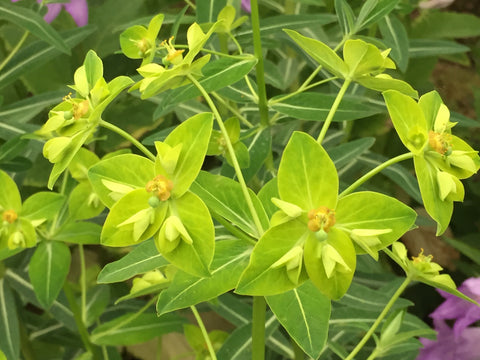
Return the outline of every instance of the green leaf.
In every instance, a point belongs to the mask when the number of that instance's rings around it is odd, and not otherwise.
[[[37,41],[22,48],[17,54],[13,56],[11,60],[5,67],[0,75],[0,89],[10,84],[20,76],[51,60],[55,56],[59,55],[61,52],[54,46],[45,46],[44,41]],[[96,28],[93,26],[87,26],[65,31],[60,33],[66,44],[71,48],[72,48],[94,32]]]
[[[154,167],[154,163],[150,160],[144,157],[132,154],[123,154],[108,159],[102,160],[93,166],[88,170],[88,177],[95,191],[105,205],[110,208],[123,196],[134,189],[144,188],[148,182],[154,178],[155,174]]]
[[[103,65],[102,61],[93,50],[89,50],[85,58],[83,65],[85,68],[85,73],[86,79],[88,86],[89,91],[93,89],[96,85],[97,81],[103,77]]]
[[[69,243],[79,244],[83,244],[100,245],[100,236],[102,228],[100,225],[94,223],[88,222],[69,222],[62,226],[55,234],[52,239],[57,241]]]
[[[389,56],[395,61],[399,69],[404,73],[407,69],[409,57],[409,41],[407,32],[403,23],[394,16],[385,16],[383,20],[378,23],[381,33],[386,45],[391,49]]]
[[[331,149],[328,149],[327,151],[334,164],[337,169],[339,169],[353,162],[373,145],[376,139],[372,137],[366,137],[364,138],[358,139],[345,143],[339,145]]]
[[[408,54],[410,58],[415,58],[428,57],[451,54],[464,53],[470,51],[469,47],[450,40],[419,39],[409,39],[409,45]]]
[[[422,152],[424,147],[428,141],[428,130],[425,117],[419,105],[410,97],[393,90],[383,92],[383,94],[390,116],[397,132],[403,144],[411,151],[416,154]]]
[[[145,240],[152,236],[158,231],[164,220],[167,209],[167,202],[161,202],[156,208],[152,208],[149,204],[149,200],[152,196],[144,189],[137,189],[128,193],[113,205],[105,221],[101,235],[101,243],[104,245],[117,247],[133,245]]]
[[[437,223],[436,235],[438,236],[444,233],[448,226],[453,212],[453,201],[446,199],[443,202],[440,198],[440,191],[437,179],[437,167],[421,156],[415,156],[414,159],[415,171],[420,189],[420,190],[425,208],[428,213]]]
[[[335,100],[336,95],[332,94],[327,94],[315,92],[305,92],[289,98],[280,102],[274,102],[270,107],[274,110],[292,117],[296,119],[318,121],[324,121],[326,118]],[[378,106],[368,103],[366,99],[361,97],[345,96],[339,106],[334,116],[333,121],[344,121],[355,120],[367,117],[383,112],[384,110]]]
[[[338,300],[345,294],[349,287],[352,280],[356,264],[356,255],[354,246],[348,236],[342,231],[334,227],[329,230],[327,240],[321,243],[313,234],[307,237],[304,250],[304,256],[305,266],[311,281],[321,292],[333,300]],[[339,258],[334,258],[327,254],[323,251],[326,246],[330,246],[342,259],[344,264],[342,267],[338,262]],[[327,265],[332,265],[331,274],[327,273],[326,269]]]
[[[42,17],[37,13],[27,8],[2,2],[0,5],[0,19],[12,22],[21,27],[35,36],[53,46],[62,52],[70,55],[70,47],[65,43],[60,34],[55,31],[53,27],[46,23]]]
[[[329,325],[330,311],[330,300],[321,293],[310,281],[306,281],[304,284],[297,288],[282,294],[266,297],[267,303],[276,316],[278,320],[289,334],[293,338],[306,354],[315,359],[317,359],[326,343]]]
[[[210,215],[206,206],[198,196],[190,192],[186,192],[182,197],[171,201],[171,206],[182,223],[191,239],[193,243],[189,244],[181,238],[176,248],[169,252],[162,251],[161,240],[162,230],[155,236],[156,245],[159,250],[167,260],[185,272],[198,276],[210,276],[209,268],[213,258],[215,246],[215,233],[213,223]]]
[[[197,23],[211,23],[215,22],[217,18],[219,13],[227,4],[227,0],[197,0]]]
[[[475,37],[480,35],[480,18],[472,14],[464,13],[459,13],[444,11],[432,11],[427,12],[412,24],[411,37],[416,38],[445,39]]]
[[[217,91],[237,82],[250,72],[255,65],[257,61],[252,55],[247,55],[242,58],[223,58],[208,63],[202,70],[203,76],[199,81],[202,86],[208,92]],[[173,89],[164,94],[160,94],[161,102],[156,112],[163,111],[179,103],[192,99],[201,95],[200,91],[192,83],[179,88]]]
[[[358,16],[357,21],[355,25],[355,33],[372,24],[378,21],[384,17],[392,11],[396,6],[400,0],[366,0],[363,5]]]
[[[158,317],[152,313],[136,314],[138,313],[128,313],[113,320],[102,324],[93,330],[91,336],[91,340],[94,344],[101,345],[108,345],[112,346],[129,345],[145,342],[163,334],[174,332],[182,332],[182,325],[187,321],[182,318],[173,314],[168,314]]]
[[[120,259],[106,265],[99,274],[97,280],[98,283],[106,283],[121,282],[134,276],[140,274],[150,271],[168,264],[168,261],[157,251],[153,238],[140,244],[134,248],[126,255]]]
[[[181,197],[188,189],[197,176],[202,166],[209,142],[212,129],[213,117],[212,113],[203,113],[194,116],[176,127],[167,137],[164,142],[172,148],[182,143],[180,154],[174,170],[173,174],[169,174],[160,164],[157,157],[155,168],[157,173],[167,176],[173,182],[174,186],[172,192],[172,196],[177,197]]]
[[[50,308],[60,292],[68,274],[70,266],[71,257],[69,247],[63,243],[54,241],[43,241],[36,249],[31,259],[29,266],[29,275],[37,298],[42,307],[46,309]]]
[[[59,212],[65,201],[65,197],[61,194],[56,193],[52,192],[38,192],[28,198],[24,203],[22,209],[21,216],[33,222],[40,223],[44,222],[46,220],[52,220]]]
[[[20,336],[17,312],[15,301],[11,290],[3,277],[0,280],[0,349],[5,355],[7,359],[18,359],[20,354]]]
[[[281,200],[289,202],[298,206],[307,211],[323,206],[334,209],[337,201],[338,187],[338,179],[336,170],[334,165],[327,153],[312,137],[305,133],[299,132],[294,132],[283,153],[278,172],[278,188]]]
[[[0,108],[0,122],[2,122],[9,119],[19,123],[24,123],[30,120],[46,108],[58,104],[59,100],[65,95],[65,91],[62,90],[58,91],[52,91],[28,97],[7,105]]]
[[[255,237],[259,236],[255,223],[249,210],[244,197],[239,183],[228,178],[219,175],[215,175],[202,171],[192,185],[191,190],[201,198],[210,209],[247,233]],[[253,191],[249,190],[250,196],[264,229],[269,228],[269,221],[260,202]]]
[[[353,28],[354,28],[355,16],[352,9],[346,0],[334,0],[335,11],[336,15],[337,15],[340,27],[344,36],[352,34]]]
[[[88,326],[92,325],[99,319],[100,315],[102,315],[110,301],[110,287],[105,285],[101,285],[88,289],[86,299],[85,309],[86,317],[85,325]]]
[[[333,74],[341,78],[345,78],[349,72],[348,66],[344,62],[332,49],[325,44],[317,40],[300,35],[298,32],[290,30],[284,30],[300,47],[318,63]]]
[[[301,246],[305,240],[305,236],[310,232],[305,224],[297,220],[292,220],[269,229],[258,241],[252,253],[249,264],[243,273],[240,279],[235,292],[242,295],[275,295],[292,289],[308,279],[301,263],[302,270],[297,283],[292,282],[287,274],[286,267],[282,266],[277,267],[273,265],[297,245]]]
[[[355,229],[387,229],[392,231],[376,236],[380,242],[375,245],[368,246],[375,252],[389,245],[398,239],[413,226],[417,215],[415,211],[401,202],[391,197],[379,193],[366,191],[350,194],[340,199],[336,208],[336,225],[344,229],[352,230]],[[366,252],[354,241],[356,252],[361,254]]]
[[[18,213],[22,207],[21,197],[16,184],[6,173],[0,170],[0,206],[4,209],[2,212],[6,210],[14,210],[18,215]]]
[[[211,267],[212,268],[210,277],[199,278],[182,272],[177,273],[169,287],[160,294],[157,304],[157,313],[161,315],[176,310],[188,307],[214,298],[233,289],[237,282],[248,261],[252,249],[244,241],[238,240],[225,240],[217,243],[214,257]]]

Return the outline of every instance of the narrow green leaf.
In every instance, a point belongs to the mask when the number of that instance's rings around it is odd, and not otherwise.
[[[318,121],[324,121],[326,118],[335,100],[336,95],[332,94],[327,94],[315,92],[304,92],[272,105],[271,108],[283,114],[288,115],[296,119]],[[361,97],[345,96],[339,106],[332,121],[345,121],[361,119],[384,111],[381,107],[368,103],[367,99]]]
[[[197,23],[211,23],[215,22],[220,11],[222,9],[227,5],[227,0],[197,0]]]
[[[444,11],[429,11],[412,23],[411,36],[413,38],[448,39],[472,37],[479,36],[480,34],[480,18],[474,14],[464,13],[459,13]]]
[[[378,21],[391,12],[396,6],[400,0],[367,0],[363,5],[358,16],[357,21],[355,25],[355,33],[372,24]]]
[[[242,272],[246,266],[252,249],[245,242],[238,240],[226,240],[217,243],[214,257],[211,267],[212,268],[210,277],[199,278],[182,272],[178,272],[167,289],[161,292],[157,304],[157,313],[160,315],[206,301],[210,300],[234,288]]]
[[[136,275],[144,273],[166,265],[168,264],[168,261],[159,253],[152,238],[138,245],[129,253],[117,261],[107,264],[98,275],[97,282],[100,283],[111,283],[124,281]]]
[[[44,241],[40,243],[31,259],[29,266],[29,275],[37,298],[43,308],[47,309],[51,307],[61,290],[68,274],[71,260],[71,255],[68,246],[63,243],[54,241]]]
[[[202,171],[192,185],[192,191],[200,197],[210,209],[227,220],[231,222],[247,233],[258,238],[259,234],[247,205],[240,186],[238,182],[219,175],[215,175]],[[250,190],[250,196],[258,215],[265,230],[269,225],[269,221],[260,202],[254,193]]]
[[[271,296],[267,296],[266,300],[270,308],[274,313],[279,321],[289,334],[293,338],[306,354],[315,359],[317,359],[326,343],[328,331],[330,314],[330,299],[323,295],[309,280],[299,287],[282,294]]]
[[[319,64],[333,74],[341,78],[345,78],[349,72],[348,66],[344,62],[330,47],[320,41],[310,38],[304,36],[295,31],[289,30],[284,30],[299,46]]]
[[[22,48],[11,60],[5,67],[0,75],[0,89],[11,83],[20,76],[51,60],[55,56],[61,53],[58,49],[53,46],[45,46],[44,41],[37,41]],[[71,49],[95,31],[95,26],[87,26],[65,31],[60,33],[65,40],[65,42]]]
[[[469,52],[470,48],[469,47],[451,40],[422,39],[410,39],[408,53],[410,58],[416,58],[436,56],[443,55],[461,53]]]
[[[353,162],[373,145],[376,139],[372,137],[364,137],[366,138],[357,139],[337,146],[331,149],[328,149],[327,151],[335,166],[337,170]]]
[[[27,122],[41,112],[45,108],[58,104],[66,93],[63,89],[59,91],[53,91],[44,93],[26,98],[0,108],[0,123],[8,119],[13,120],[16,122],[23,123]]]
[[[99,318],[103,313],[109,303],[110,299],[110,287],[106,285],[101,285],[88,289],[86,299],[86,305],[85,309],[86,317],[86,326],[93,325]]]
[[[407,69],[409,57],[409,41],[407,32],[402,22],[396,16],[385,16],[383,20],[379,22],[379,28],[386,45],[391,49],[389,56],[395,61],[398,68],[404,73]]]
[[[114,346],[138,344],[152,339],[163,334],[174,332],[182,332],[182,325],[187,321],[178,315],[168,314],[158,317],[152,313],[145,313],[141,314],[133,313],[129,313],[101,325],[94,329],[91,336],[91,341],[98,345],[107,345]]]
[[[18,359],[20,354],[20,335],[17,315],[17,311],[13,295],[11,290],[3,277],[0,281],[0,349],[5,355],[7,359]]]
[[[60,34],[55,31],[53,27],[46,23],[42,17],[37,13],[27,8],[8,4],[3,1],[0,5],[0,19],[12,22],[28,31],[35,36],[53,46],[57,49],[66,54],[70,54],[70,47],[65,43]]]
[[[353,30],[355,20],[355,16],[352,9],[346,0],[334,0],[335,11],[341,28],[344,35],[350,35]]]

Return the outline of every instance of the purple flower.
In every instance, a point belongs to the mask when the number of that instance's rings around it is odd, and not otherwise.
[[[67,3],[54,3],[46,4],[48,11],[44,18],[47,23],[51,23],[59,14],[63,6],[67,12],[71,15],[77,26],[81,27],[87,25],[88,21],[88,5],[87,0],[71,0]],[[42,0],[37,0],[38,4],[42,2]],[[12,2],[16,2],[21,0],[12,0]]]
[[[436,341],[425,339],[420,339],[420,340],[424,346],[421,350],[416,360],[478,360],[480,352],[480,328],[473,327],[464,329],[462,333],[459,336],[455,335],[453,330],[442,320],[434,319],[434,326],[438,333]]]
[[[420,340],[424,346],[416,360],[476,360],[480,359],[480,327],[468,327],[480,319],[480,307],[472,303],[440,290],[438,290],[445,300],[429,317],[433,317],[434,327],[437,332],[437,341],[420,338]],[[480,278],[469,278],[457,289],[475,301],[480,302]],[[452,329],[444,320],[454,320]]]
[[[458,336],[470,325],[480,320],[480,307],[472,303],[440,290],[438,290],[442,296],[446,299],[430,316],[434,319],[443,320],[455,320],[453,328],[455,336]],[[472,299],[480,303],[480,278],[469,278],[463,282],[463,284],[457,289],[461,292]]]
[[[250,13],[251,11],[251,7],[250,0],[242,0],[241,2],[242,8],[246,11]]]

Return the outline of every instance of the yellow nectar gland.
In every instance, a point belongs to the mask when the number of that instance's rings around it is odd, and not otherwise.
[[[320,208],[310,210],[308,214],[309,221],[308,222],[308,228],[314,232],[318,231],[322,229],[327,233],[331,227],[335,224],[335,211],[324,206],[318,207]]]
[[[5,221],[11,224],[16,221],[16,220],[18,217],[17,213],[13,210],[7,210],[2,214],[2,218],[4,222]]]
[[[162,175],[157,175],[154,179],[148,182],[145,187],[147,192],[151,192],[156,196],[162,201],[165,201],[170,198],[171,194],[171,190],[173,189],[173,182]]]
[[[413,263],[429,263],[432,261],[433,257],[433,255],[430,255],[426,256],[422,253],[424,253],[424,249],[422,247],[421,250],[418,256],[417,257],[413,256],[412,255],[412,259]]]
[[[175,38],[172,35],[167,42],[167,40],[164,40],[160,45],[164,47],[168,52],[168,54],[165,58],[166,61],[174,64],[178,64],[181,60],[182,58],[181,54],[185,51],[183,50],[176,50],[172,44],[172,40]]]
[[[74,102],[72,98],[71,97],[72,93],[70,93],[62,99],[62,100],[71,104],[73,108],[73,116],[75,120],[77,120],[84,116],[84,115],[88,113],[89,109],[89,102],[88,100],[84,100],[80,103]]]
[[[446,133],[437,133],[433,131],[429,131],[429,144],[431,148],[442,155],[446,155],[451,149],[450,134]]]

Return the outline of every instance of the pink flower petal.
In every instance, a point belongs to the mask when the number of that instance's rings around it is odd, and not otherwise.
[[[44,17],[44,19],[47,23],[51,23],[59,14],[62,8],[62,4],[57,4],[51,3],[53,4],[47,4],[48,11]]]
[[[68,3],[64,4],[66,11],[70,13],[75,22],[79,27],[84,26],[88,24],[88,7],[87,0],[72,0]]]

